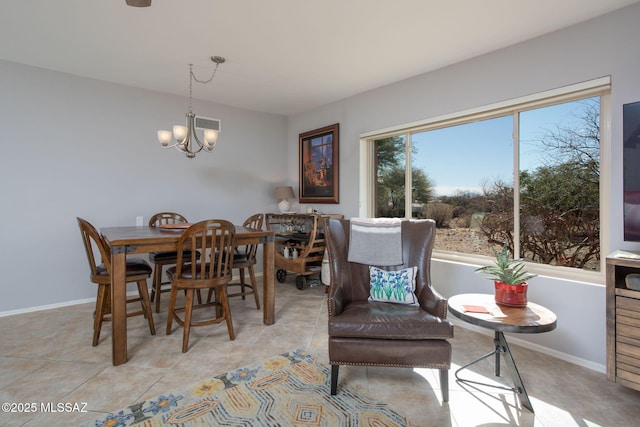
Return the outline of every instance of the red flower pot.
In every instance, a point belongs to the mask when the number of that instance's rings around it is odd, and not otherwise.
[[[526,283],[516,285],[497,282],[495,282],[495,300],[496,304],[512,307],[525,307],[527,304],[527,294],[528,284]]]

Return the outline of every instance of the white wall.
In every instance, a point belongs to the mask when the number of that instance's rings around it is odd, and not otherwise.
[[[640,37],[640,5],[635,5],[592,21],[462,63],[355,96],[287,119],[194,100],[194,109],[198,114],[223,119],[223,129],[215,152],[189,160],[173,150],[162,150],[157,146],[155,130],[183,120],[187,102],[185,98],[120,86],[0,61],[0,195],[2,199],[0,259],[1,314],[22,309],[95,297],[95,289],[90,283],[75,217],[82,216],[97,225],[134,225],[137,215],[149,216],[159,210],[178,210],[192,220],[216,217],[239,221],[253,212],[276,209],[271,197],[273,186],[284,182],[298,187],[298,133],[339,122],[341,126],[340,159],[340,205],[314,205],[321,211],[358,215],[359,137],[361,133],[463,110],[604,76],[612,75],[612,151],[611,186],[607,190],[611,203],[611,236],[604,236],[611,248],[640,250],[640,246],[622,243],[622,104],[640,100],[640,56],[635,44]],[[554,310],[559,318],[557,330],[537,336],[517,336],[590,366],[601,367],[605,364],[605,299],[603,286],[539,277],[531,284],[530,299]],[[473,267],[433,261],[433,282],[447,296],[463,292],[490,292],[489,283],[473,273]]]
[[[640,249],[638,245],[622,243],[622,104],[640,100],[640,56],[636,45],[640,35],[640,5],[636,4],[605,16],[570,28],[439,70],[383,87],[289,118],[289,153],[295,153],[298,133],[339,122],[341,127],[340,162],[340,205],[326,208],[349,216],[358,216],[359,134],[447,114],[610,75],[612,80],[611,187],[604,190],[611,196],[611,235],[604,238],[611,248]],[[541,277],[531,280],[530,299],[551,309],[558,315],[558,326],[555,331],[539,335],[520,335],[516,337],[542,346],[585,365],[602,369],[605,362],[605,294],[603,286]],[[475,267],[433,261],[433,282],[445,296],[469,292],[491,293],[490,283],[472,272]],[[297,172],[295,155],[289,154],[289,180],[295,181]],[[429,44],[438,41],[424,40]]]
[[[2,202],[0,213],[0,262],[1,280],[0,315],[31,307],[36,307],[95,297],[96,289],[88,280],[89,271],[76,220],[78,215],[98,226],[135,225],[136,216],[144,216],[146,222],[153,213],[164,210],[179,211],[192,221],[210,218],[222,218],[241,223],[250,214],[275,210],[277,201],[272,198],[274,187],[286,181],[286,117],[253,112],[194,100],[193,109],[198,115],[222,119],[222,130],[214,153],[201,153],[194,159],[188,159],[174,149],[161,149],[156,139],[156,130],[184,123],[188,98],[174,96],[77,77],[0,60],[0,195]]]

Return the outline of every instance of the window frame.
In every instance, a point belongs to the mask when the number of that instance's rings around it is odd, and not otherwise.
[[[363,133],[360,138],[359,217],[373,217],[375,213],[375,156],[374,141],[392,136],[405,135],[405,147],[406,165],[411,165],[411,134],[509,115],[514,116],[514,132],[518,131],[518,114],[521,112],[600,95],[600,271],[596,272],[567,267],[533,263],[527,263],[528,270],[536,274],[550,277],[604,284],[606,254],[610,251],[609,245],[611,211],[609,192],[604,190],[610,188],[611,176],[611,105],[610,96],[611,77],[608,76],[513,99],[427,119]],[[443,261],[476,265],[483,265],[490,261],[490,257],[478,255],[447,252],[434,250],[433,258]],[[406,173],[405,184],[408,192],[405,198],[405,212],[411,216],[411,190],[410,177]],[[518,166],[518,133],[514,134],[514,172]],[[518,197],[513,210],[518,213]],[[518,231],[519,221],[516,220],[514,233]],[[519,186],[516,172],[514,186]]]

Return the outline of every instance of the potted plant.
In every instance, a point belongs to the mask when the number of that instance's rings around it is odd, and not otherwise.
[[[528,280],[537,276],[534,274],[528,273],[522,260],[510,259],[507,246],[505,245],[500,253],[496,252],[495,257],[494,264],[478,268],[474,271],[488,274],[487,279],[494,281],[495,287],[495,302],[498,304],[513,307],[525,307],[527,304],[527,298]]]

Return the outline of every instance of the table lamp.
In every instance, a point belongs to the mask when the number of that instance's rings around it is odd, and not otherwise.
[[[275,198],[282,200],[278,204],[279,209],[281,213],[289,212],[290,207],[289,198],[295,198],[292,186],[282,186],[276,188],[275,193]]]

